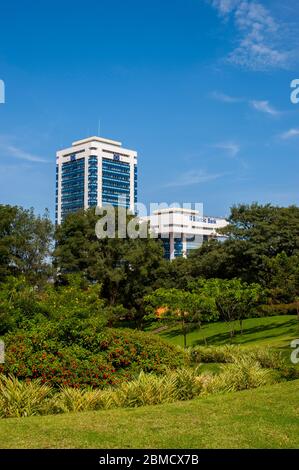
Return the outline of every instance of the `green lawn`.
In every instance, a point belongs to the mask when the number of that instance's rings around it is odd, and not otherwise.
[[[0,448],[155,448],[299,448],[299,379],[253,390],[199,398],[191,401],[132,409],[124,409],[13,419],[0,419]],[[297,317],[288,315],[249,319],[244,322],[244,333],[236,335],[232,342],[246,346],[269,345],[283,350],[287,354],[291,352],[290,343],[292,339],[299,338],[299,323]],[[188,345],[206,344],[224,344],[229,342],[229,325],[222,323],[214,323],[188,333]],[[183,339],[178,329],[170,329],[159,333],[163,338],[176,344],[183,345]],[[200,367],[211,369],[215,372],[220,368],[220,364],[205,364]]]
[[[276,316],[246,319],[243,323],[243,336],[239,332],[239,325],[236,321],[236,334],[232,342],[238,344],[251,346],[260,345],[267,345],[282,349],[290,349],[290,342],[294,339],[299,338],[299,323],[296,315],[285,315],[283,316]],[[230,343],[230,338],[229,334],[230,328],[227,323],[219,322],[205,325],[201,328],[190,332],[187,337],[187,346],[204,345],[205,341],[209,345]],[[160,333],[161,337],[168,340],[177,345],[183,346],[183,338],[179,328],[173,328]]]
[[[299,380],[257,389],[201,398],[191,401],[132,409],[123,409],[39,417],[4,419],[0,420],[0,432],[1,448],[177,448],[299,448],[299,403],[298,396]]]

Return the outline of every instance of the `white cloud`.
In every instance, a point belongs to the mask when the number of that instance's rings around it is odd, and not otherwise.
[[[256,110],[270,115],[276,116],[282,112],[276,109],[266,100],[250,100],[243,98],[239,98],[233,97],[224,93],[216,91],[210,92],[210,97],[224,103],[229,103],[227,104],[233,103],[242,102],[247,104]]]
[[[261,112],[272,115],[273,116],[278,115],[281,113],[280,112],[270,105],[269,101],[265,100],[253,100],[249,102],[254,109]]]
[[[186,172],[181,175],[175,180],[167,183],[164,187],[170,187],[187,186],[196,184],[203,183],[217,179],[225,175],[223,174],[209,174],[202,170],[193,170]]]
[[[226,151],[230,156],[235,157],[240,151],[240,145],[236,143],[232,142],[225,142],[221,143],[218,143],[213,145],[214,148],[220,149]]]
[[[293,128],[289,130],[283,133],[282,133],[280,137],[284,140],[287,140],[292,138],[297,137],[299,136],[299,129]]]
[[[220,13],[220,14],[225,15],[229,14],[236,6],[239,2],[239,0],[211,0],[212,6],[218,9]]]
[[[0,143],[0,149],[2,157],[8,156],[34,163],[49,163],[49,161],[48,161],[42,157],[36,155],[26,151],[9,143],[8,144],[5,140],[1,140]]]
[[[286,31],[283,31],[284,25],[278,23],[271,14],[270,11],[259,2],[252,0],[209,0],[211,5],[218,10],[219,15],[225,19],[232,18],[238,34],[238,43],[234,50],[228,55],[227,59],[230,63],[254,70],[265,70],[273,68],[287,68],[291,59],[293,52],[285,45]]]
[[[242,101],[242,99],[240,98],[234,97],[218,91],[214,91],[210,93],[210,96],[214,99],[221,102],[228,103],[236,103]]]

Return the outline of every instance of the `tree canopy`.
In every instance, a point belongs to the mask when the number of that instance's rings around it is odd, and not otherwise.
[[[11,275],[17,276],[22,275],[34,283],[39,283],[47,278],[51,273],[51,254],[54,228],[47,212],[42,216],[35,216],[33,209],[27,210],[16,206],[0,205],[0,280]]]
[[[145,314],[143,298],[159,285],[159,280],[167,264],[163,257],[163,250],[159,241],[150,237],[148,227],[146,227],[146,238],[134,238],[124,237],[116,230],[115,237],[97,238],[95,228],[99,218],[93,208],[73,214],[70,214],[56,231],[56,248],[54,254],[55,263],[61,275],[68,273],[81,272],[90,282],[99,282],[102,286],[102,294],[108,301],[111,306],[121,304],[127,309],[128,317],[136,322],[137,326],[141,326]],[[126,214],[126,224],[133,220],[133,215]],[[118,226],[118,220],[116,211],[116,226]]]

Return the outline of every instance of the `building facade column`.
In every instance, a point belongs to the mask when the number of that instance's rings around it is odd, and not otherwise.
[[[84,158],[84,207],[85,211],[89,206],[88,202],[89,192],[88,182],[89,174],[89,158],[90,157],[86,156]]]
[[[98,179],[97,184],[98,182],[97,189],[97,205],[98,207],[102,207],[102,166],[103,164],[102,155],[99,153],[97,157],[98,159]]]
[[[170,253],[170,260],[171,260],[175,259],[174,248],[174,235],[172,231],[169,235],[169,239]]]

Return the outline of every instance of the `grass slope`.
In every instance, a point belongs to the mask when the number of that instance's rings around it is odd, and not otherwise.
[[[0,434],[1,448],[176,448],[299,448],[299,405],[298,394],[299,380],[258,389],[201,398],[193,401],[133,409],[125,409],[17,419],[4,419],[0,421]]]
[[[236,322],[235,326],[236,330],[236,334],[232,341],[233,343],[251,346],[256,346],[267,345],[282,349],[290,349],[290,344],[292,340],[299,337],[299,323],[297,317],[293,315],[286,315],[282,316],[276,316],[246,319],[243,323],[243,335],[239,334],[239,324]],[[201,328],[190,332],[187,337],[187,342],[188,346],[204,345],[206,340],[208,345],[216,345],[225,344],[230,342],[230,338],[229,334],[230,328],[227,323],[220,322],[205,325]],[[160,336],[178,345],[183,346],[183,339],[179,327],[161,332]]]

